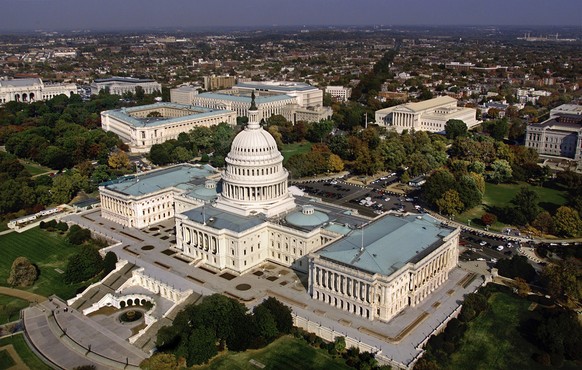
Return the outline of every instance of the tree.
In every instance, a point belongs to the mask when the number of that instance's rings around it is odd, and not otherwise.
[[[102,270],[103,266],[103,260],[97,249],[91,246],[84,246],[80,252],[69,257],[64,274],[64,281],[72,284],[84,281],[94,276]]]
[[[436,200],[436,204],[439,209],[439,213],[447,215],[455,215],[464,209],[464,205],[460,198],[459,194],[456,190],[450,189],[445,192],[440,199]]]
[[[110,251],[105,254],[103,261],[103,275],[105,276],[115,269],[116,265],[118,261],[117,257],[115,253],[111,251]]]
[[[169,150],[168,145],[162,144],[155,144],[151,146],[149,157],[152,162],[157,165],[163,165],[167,164],[171,162],[171,156]]]
[[[518,295],[522,296],[523,297],[527,296],[530,292],[531,290],[529,286],[529,285],[523,278],[517,277],[515,280],[515,287],[518,291]]]
[[[184,368],[186,364],[182,361],[178,361],[175,355],[170,353],[156,353],[148,358],[144,360],[140,364],[140,368],[144,370],[178,370]]]
[[[582,271],[580,268],[580,264],[574,257],[570,257],[563,260],[559,260],[558,262],[549,264],[545,266],[542,273],[548,289],[552,296],[557,297],[567,296],[571,299],[576,300],[582,298]]]
[[[447,190],[454,189],[456,185],[456,180],[452,173],[445,169],[441,169],[434,172],[427,180],[422,189],[423,197],[429,204],[436,205],[436,201],[442,197],[442,196]]]
[[[346,350],[346,344],[345,337],[343,336],[339,336],[335,338],[334,343],[334,348],[337,352],[341,354],[342,353]]]
[[[560,206],[556,212],[553,219],[554,221],[554,227],[557,234],[562,236],[573,237],[580,235],[582,228],[582,222],[579,215],[577,211],[569,207],[565,206]]]
[[[277,325],[274,318],[269,309],[260,305],[255,307],[253,311],[254,319],[256,323],[258,331],[259,336],[264,338],[265,342],[269,343],[278,336],[279,332],[277,329]]]
[[[456,119],[451,119],[446,122],[445,126],[446,138],[455,140],[457,137],[466,136],[467,134],[467,126],[464,121]]]
[[[77,225],[72,225],[69,229],[69,230],[66,237],[69,242],[70,243],[76,245],[80,245],[91,238],[91,234],[90,230],[82,228]]]
[[[497,140],[503,140],[507,135],[509,131],[509,125],[507,119],[503,118],[505,119],[497,120],[490,128],[490,136]]]
[[[17,257],[13,262],[11,267],[10,274],[7,281],[10,286],[23,287],[27,287],[33,285],[36,280],[38,276],[38,272],[36,267],[25,257]]]
[[[261,305],[268,309],[276,320],[277,326],[278,331],[284,334],[290,333],[293,327],[293,319],[291,313],[292,312],[290,308],[276,299],[277,298],[269,297],[260,304]]]
[[[184,354],[187,362],[187,366],[191,366],[205,363],[218,353],[216,345],[217,339],[213,331],[209,328],[203,326],[194,328],[188,338],[187,345]]]
[[[481,220],[481,221],[484,225],[489,226],[493,224],[497,221],[497,216],[491,213],[486,213],[482,215]]]
[[[541,211],[531,223],[531,226],[543,233],[552,233],[554,229],[554,222],[552,217],[549,212],[545,211]]]
[[[344,168],[344,163],[342,160],[338,155],[334,154],[330,154],[329,156],[328,163],[328,167],[331,172],[339,172],[343,170]]]
[[[500,275],[510,278],[521,278],[528,282],[532,282],[536,277],[537,275],[534,268],[528,261],[527,257],[523,256],[515,255],[510,259],[503,259],[498,262],[496,266],[498,269]]]
[[[512,169],[508,161],[503,159],[497,159],[492,163],[491,167],[493,171],[490,175],[491,181],[498,183],[502,183],[507,181],[511,179],[512,175]]]
[[[539,197],[536,192],[526,187],[522,187],[519,191],[511,201],[512,204],[514,204],[516,209],[524,216],[528,223],[532,222],[537,216],[540,212],[540,208],[538,204],[539,200]]]
[[[108,166],[114,169],[129,168],[130,164],[130,162],[129,158],[126,153],[120,150],[119,150],[110,154],[109,158],[108,159]]]

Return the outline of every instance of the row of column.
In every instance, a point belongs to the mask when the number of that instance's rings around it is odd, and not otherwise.
[[[439,272],[446,269],[450,266],[449,249],[445,251],[426,264],[415,274],[411,282],[410,290],[413,291],[418,287],[424,284],[426,280],[431,278]]]
[[[228,198],[243,201],[259,201],[275,199],[283,195],[287,191],[285,183],[281,183],[267,186],[246,186],[234,185],[227,182],[223,184],[223,195]]]
[[[128,216],[132,216],[133,214],[132,210],[128,203],[120,200],[103,195],[101,195],[101,207],[111,211],[119,215]]]
[[[215,255],[219,253],[218,242],[216,237],[203,232],[198,230],[195,230],[187,226],[183,226],[182,229],[183,241],[186,245],[195,247],[200,250],[204,251],[209,252]]]
[[[316,266],[315,277],[316,285],[318,286],[334,292],[340,295],[346,296],[356,300],[369,303],[371,302],[372,289],[372,285],[366,282],[341,274]]]
[[[329,304],[333,306],[357,315],[370,319],[370,309],[368,308],[334,296],[330,294],[322,293],[324,292],[314,291],[314,297],[315,299]]]
[[[393,122],[393,125],[396,126],[411,128],[414,127],[414,116],[415,115],[406,113],[396,112],[395,115]]]

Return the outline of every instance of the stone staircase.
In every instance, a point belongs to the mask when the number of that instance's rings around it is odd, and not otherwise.
[[[131,272],[138,267],[135,265],[129,263],[125,265],[118,271],[112,274],[99,284],[88,289],[83,292],[80,298],[79,298],[70,306],[77,310],[82,311],[97,302],[107,294],[109,293],[113,294],[117,289],[131,277]]]

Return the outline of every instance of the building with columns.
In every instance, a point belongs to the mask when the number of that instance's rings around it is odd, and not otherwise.
[[[111,95],[122,95],[125,93],[130,93],[135,94],[136,90],[136,87],[140,86],[146,94],[151,94],[155,92],[161,92],[162,88],[161,84],[152,79],[144,79],[125,77],[110,77],[112,78],[97,79],[90,85],[92,95],[96,95],[102,90],[108,90]]]
[[[218,179],[217,172],[210,166],[205,166],[182,164],[162,169],[120,178],[102,185],[99,188],[102,217],[115,222],[126,227],[145,228],[151,225],[174,217],[176,210],[190,209],[216,197],[217,193],[216,184]]]
[[[160,144],[171,139],[177,139],[179,134],[183,132],[187,133],[196,127],[208,127],[224,122],[230,125],[236,125],[236,113],[229,110],[217,109],[170,103],[157,103],[149,105],[123,108],[101,112],[101,118],[102,128],[106,131],[111,131],[117,134],[124,142],[128,144],[132,152],[148,152],[153,144]]]
[[[309,293],[313,298],[327,303],[335,307],[372,320],[388,321],[409,306],[415,306],[448,279],[448,274],[458,263],[458,246],[460,231],[444,225],[439,221],[426,214],[420,215],[407,214],[398,217],[390,215],[379,218],[353,231],[346,236],[330,243],[311,255],[309,270]]]
[[[66,95],[68,98],[77,93],[77,85],[72,83],[56,83],[52,84],[43,82],[41,78],[26,78],[22,79],[0,79],[0,105],[12,101],[25,103],[51,99],[59,95]]]
[[[248,111],[249,123],[234,139],[226,159],[226,169],[222,172],[218,184],[216,174],[208,167],[177,166],[140,175],[100,187],[103,217],[127,226],[142,228],[174,216],[176,227],[176,249],[196,265],[217,273],[244,274],[270,261],[309,274],[309,293],[313,298],[371,320],[389,320],[406,307],[416,305],[448,278],[448,273],[457,263],[459,230],[445,226],[429,215],[386,214],[373,219],[358,215],[356,211],[309,197],[293,196],[288,189],[288,172],[283,166],[283,159],[274,139],[259,123],[263,113],[258,107],[253,93]]]
[[[350,87],[338,86],[328,86],[325,88],[325,92],[331,95],[331,97],[337,101],[345,102],[346,101],[351,97],[352,90]]]
[[[568,105],[564,105],[552,110],[549,119],[541,123],[531,123],[526,127],[525,146],[534,149],[541,155],[568,158],[573,159],[577,161],[582,160],[582,108],[578,108],[577,112],[575,107],[582,107],[582,106]]]
[[[400,134],[403,130],[413,131],[425,131],[439,133],[445,133],[445,125],[448,120],[453,119],[461,120],[466,124],[468,129],[473,127],[480,123],[476,118],[476,109],[470,108],[458,107],[456,99],[446,96],[442,96],[420,102],[403,104],[379,110],[375,112],[375,121],[378,125],[393,129]]]
[[[294,97],[297,104],[302,108],[315,108],[323,106],[323,91],[318,88],[302,82],[282,81],[250,81],[248,82],[241,82],[232,87],[234,91],[245,91],[249,94],[253,90],[256,94],[263,95],[266,93],[273,95],[285,95]]]

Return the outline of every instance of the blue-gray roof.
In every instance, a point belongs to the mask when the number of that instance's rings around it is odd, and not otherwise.
[[[162,102],[148,105],[110,110],[101,113],[103,114],[107,114],[135,127],[149,127],[179,122],[189,119],[195,119],[220,115],[233,111],[225,110],[220,110],[196,106]],[[180,117],[172,117],[168,118],[164,117],[156,117],[140,118],[132,117],[130,113],[143,110],[156,109],[160,109],[164,107],[187,110],[192,114]]]
[[[317,252],[322,258],[371,273],[379,273],[383,275],[390,275],[409,262],[416,262],[443,244],[443,239],[454,230],[449,227],[441,225],[441,222],[428,215],[411,215],[400,217],[388,214],[371,222],[363,228],[356,229],[346,236],[321,249]]]
[[[128,77],[110,77],[112,78],[96,79],[93,81],[96,83],[119,82],[126,83],[143,83],[156,82],[155,80],[151,79],[143,79]]]
[[[261,214],[250,216],[242,216],[210,206],[202,206],[182,213],[190,219],[200,224],[205,224],[210,227],[218,229],[224,229],[239,233],[259,225],[265,222],[266,218]]]
[[[112,183],[104,184],[107,189],[131,196],[140,196],[159,191],[166,188],[175,187],[190,192],[187,194],[193,194],[196,189],[204,186],[208,176],[216,174],[216,172],[210,165],[198,166],[183,164],[147,173],[125,177],[117,180]]]
[[[257,82],[242,82],[235,85],[234,88],[251,88],[257,90],[270,91],[268,90],[281,91],[303,91],[312,90],[316,88],[306,83],[298,82],[284,82],[283,82],[268,84]]]
[[[241,102],[251,104],[251,97],[244,95],[236,95],[216,93],[208,92],[200,93],[193,98],[202,97],[219,100],[224,100],[236,102]],[[256,104],[260,104],[291,99],[294,98],[288,95],[271,95],[269,96],[259,96],[255,98]]]

